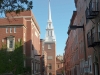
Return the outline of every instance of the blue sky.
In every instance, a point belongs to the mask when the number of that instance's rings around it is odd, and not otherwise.
[[[56,37],[56,55],[63,55],[66,41],[68,36],[67,34],[68,28],[72,14],[75,9],[75,7],[74,0],[51,0],[50,2],[51,6],[51,10],[52,20],[53,24]],[[48,0],[33,0],[33,8],[32,10],[35,17],[40,27],[41,34],[40,38],[41,36],[41,39],[44,39],[45,37],[46,29],[48,18]]]

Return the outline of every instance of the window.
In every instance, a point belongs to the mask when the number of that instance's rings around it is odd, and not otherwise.
[[[38,34],[35,30],[35,34],[37,38],[38,36]]]
[[[51,44],[48,44],[48,49],[51,49]]]
[[[80,63],[80,71],[82,75],[84,72],[84,60],[81,60]]]
[[[100,41],[100,23],[98,26],[98,38]]]
[[[49,36],[51,36],[51,31],[49,31]]]
[[[16,27],[14,27],[14,33],[16,33]]]
[[[91,37],[91,32],[88,32],[87,37],[87,41],[89,46],[91,43],[91,39],[90,35]]]
[[[6,28],[6,33],[8,33],[8,28]]]
[[[49,75],[52,75],[52,73],[49,73]]]
[[[2,42],[4,42],[4,39],[2,39]]]
[[[12,33],[12,28],[10,28],[10,33]]]
[[[88,69],[89,73],[92,73],[92,59],[90,55],[88,58],[89,68]]]
[[[95,42],[95,28],[92,28],[91,32],[92,34],[92,41]]]
[[[46,59],[50,60],[54,58],[52,56],[47,56],[49,57]]]
[[[89,21],[89,19],[87,19],[87,18],[89,14],[88,8],[87,7],[85,12],[86,14],[86,26]]]
[[[13,36],[9,36],[8,38],[7,36],[7,50],[9,51],[13,51],[14,50],[15,40]]]
[[[48,64],[49,71],[50,70],[52,69],[52,65],[50,64]]]
[[[58,67],[59,69],[59,65],[58,63]]]
[[[13,40],[9,40],[9,48],[13,48]]]
[[[51,37],[52,35],[52,30],[51,32]]]
[[[51,27],[51,24],[49,24],[49,27]]]
[[[49,35],[49,30],[48,32],[48,37]]]
[[[24,41],[26,41],[26,37],[25,39],[26,36],[24,32]],[[32,35],[33,35],[33,34],[32,33]]]

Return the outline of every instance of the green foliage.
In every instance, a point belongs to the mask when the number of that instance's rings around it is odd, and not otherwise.
[[[24,73],[24,58],[25,56],[23,54],[23,50],[22,41],[20,42],[16,42],[15,46],[15,50],[11,52],[7,51],[6,45],[2,45],[2,47],[0,51],[0,74],[5,73],[12,73],[10,72],[14,73],[14,75],[20,74]]]
[[[25,10],[31,10],[33,6],[32,3],[33,3],[32,0],[0,0],[0,13],[10,12],[15,11],[17,13],[18,13]]]

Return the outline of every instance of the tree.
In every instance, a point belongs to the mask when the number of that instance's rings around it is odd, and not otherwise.
[[[16,11],[14,12],[18,13],[25,10],[31,10],[33,6],[32,3],[33,3],[32,0],[0,0],[0,13],[4,13],[9,12],[9,13],[13,11]]]
[[[18,42],[16,42],[15,45],[15,50],[10,52],[11,51],[7,51],[7,47],[6,46],[8,45],[3,44],[1,49],[0,50],[0,75],[4,74],[5,73],[13,73],[14,75],[23,74],[24,72],[24,68],[26,69],[28,69],[24,67],[24,65],[25,55],[23,53],[23,48],[22,41]]]

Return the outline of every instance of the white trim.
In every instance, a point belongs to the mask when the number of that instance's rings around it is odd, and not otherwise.
[[[53,58],[53,56],[47,56],[48,61],[49,60],[52,60]]]
[[[40,34],[40,33],[32,19],[31,18],[31,23],[33,26],[33,28],[35,28],[39,36]]]
[[[4,39],[2,39],[2,42],[4,42]]]
[[[8,17],[11,18],[32,18],[32,16],[14,16],[12,17]],[[7,18],[7,17],[6,16],[6,18]]]
[[[38,34],[35,30],[35,34],[37,38],[38,36]]]
[[[14,27],[14,33],[16,33],[16,27]]]
[[[8,33],[8,27],[6,27],[6,33]]]
[[[48,49],[51,49],[51,44],[48,44]]]
[[[10,33],[12,33],[12,27],[10,27]]]
[[[7,40],[7,51],[13,51],[15,46],[15,38],[11,37],[8,37]],[[13,40],[13,48],[9,48],[9,41],[12,40]]]

